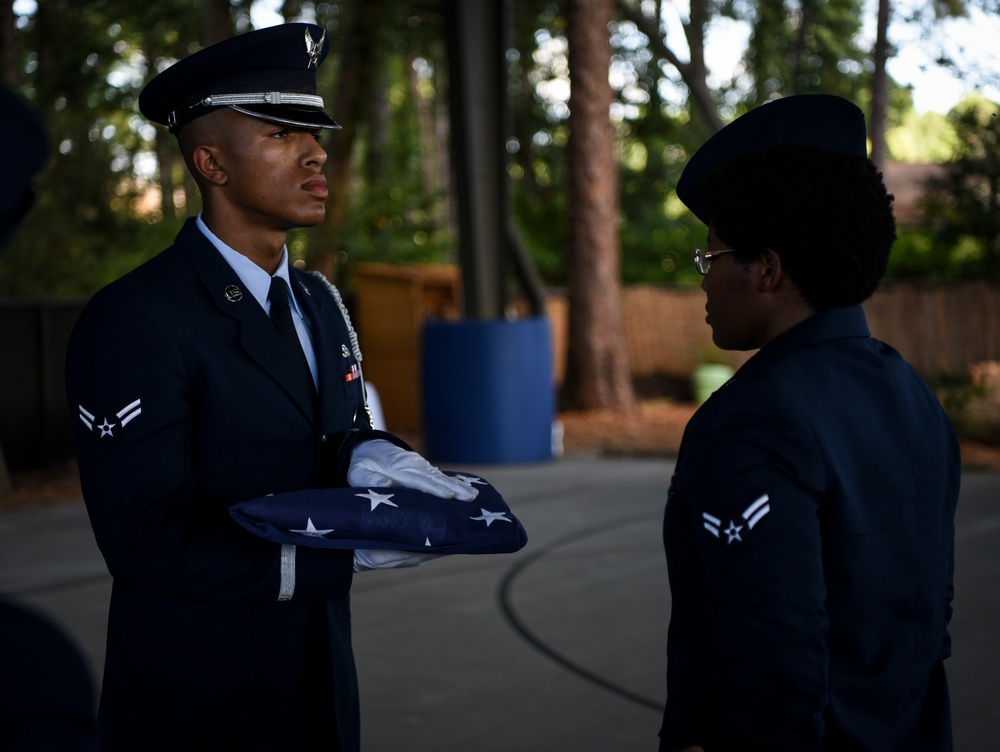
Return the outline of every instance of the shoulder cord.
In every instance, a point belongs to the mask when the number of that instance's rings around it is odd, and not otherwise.
[[[340,310],[347,328],[353,354],[359,365],[359,377],[361,381],[361,390],[364,403],[364,408],[368,418],[369,425],[374,427],[374,421],[367,397],[367,390],[360,364],[363,358],[360,348],[357,334],[353,326],[348,312],[338,289],[320,272],[313,270],[306,273],[320,280],[323,286],[329,291]],[[355,415],[352,424],[357,420]]]
[[[306,273],[320,280],[333,297],[341,312],[348,330],[352,350],[356,360],[360,363],[362,358],[357,334],[353,326],[348,312],[340,294],[338,289],[319,271],[310,271]]]

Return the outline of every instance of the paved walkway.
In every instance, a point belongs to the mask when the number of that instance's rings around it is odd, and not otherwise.
[[[537,465],[471,467],[500,489],[529,532],[528,547],[513,556],[462,556],[433,561],[415,570],[363,573],[356,578],[352,597],[366,752],[494,752],[593,752],[654,750],[664,692],[665,636],[670,603],[659,527],[672,461],[575,456]],[[1000,651],[997,628],[1000,599],[1000,473],[968,473],[964,479],[958,523],[957,613],[952,627],[956,653],[949,662],[958,752],[995,750],[1000,733]],[[110,583],[80,502],[0,513],[0,592],[40,609],[64,625],[100,675]]]

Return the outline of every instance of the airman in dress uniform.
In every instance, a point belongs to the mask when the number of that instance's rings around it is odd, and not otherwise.
[[[671,592],[666,710],[660,735],[662,751],[839,750],[948,752],[952,746],[950,711],[943,660],[950,654],[955,510],[961,474],[957,439],[940,404],[918,374],[891,347],[871,337],[860,304],[874,292],[885,270],[895,233],[891,196],[867,154],[864,118],[858,107],[836,96],[806,95],[775,100],[747,113],[715,135],[691,158],[678,185],[678,195],[708,227],[708,248],[695,252],[714,341],[721,349],[760,350],[698,410],[686,427],[666,505],[664,535]]]
[[[372,429],[366,408],[358,341],[340,296],[321,275],[290,268],[284,239],[291,228],[316,225],[324,218],[327,193],[320,133],[340,127],[324,111],[315,73],[329,50],[324,30],[311,24],[289,24],[246,33],[193,54],[153,78],[139,97],[142,114],[174,132],[203,198],[203,211],[185,224],[171,247],[94,295],[74,330],[67,354],[67,386],[84,496],[97,541],[114,579],[99,719],[107,750],[239,749],[244,750],[360,749],[358,693],[350,636],[349,592],[355,571],[418,564],[422,554],[306,548],[269,542],[245,532],[226,514],[230,503],[273,494],[344,485],[403,486],[466,501],[477,494],[468,484],[444,475],[394,436]]]

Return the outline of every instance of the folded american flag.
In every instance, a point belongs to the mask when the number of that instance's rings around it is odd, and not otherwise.
[[[236,503],[229,510],[232,517],[249,532],[273,542],[323,548],[421,551],[438,554],[487,554],[516,552],[527,543],[526,531],[496,489],[481,477],[462,473],[446,472],[473,485],[480,491],[476,498],[468,502],[440,498],[427,493],[401,487],[312,489],[276,494]]]

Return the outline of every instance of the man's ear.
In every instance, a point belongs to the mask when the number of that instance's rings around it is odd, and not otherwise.
[[[780,255],[772,249],[766,248],[760,253],[759,262],[758,292],[772,292],[776,290],[783,276],[783,270],[782,261]]]
[[[218,159],[218,150],[215,146],[201,145],[194,148],[192,155],[192,163],[195,169],[206,181],[218,185],[224,185],[228,180],[228,176],[224,168]]]

